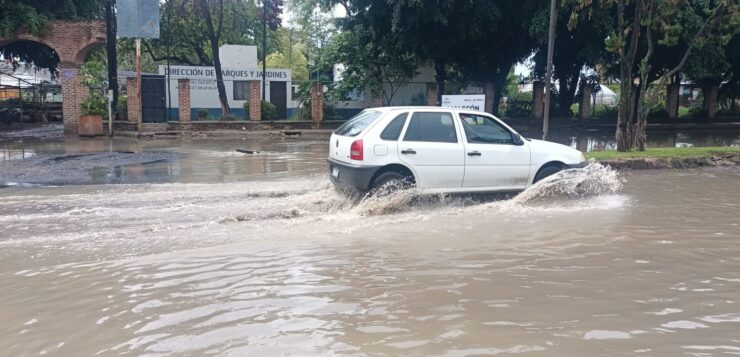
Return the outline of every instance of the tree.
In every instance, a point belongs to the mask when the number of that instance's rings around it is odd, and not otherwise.
[[[203,66],[215,66],[218,94],[223,114],[227,115],[230,111],[221,69],[221,61],[218,48],[223,44],[257,45],[261,52],[260,30],[258,16],[261,12],[252,0],[166,0],[161,5],[161,20],[163,36],[159,39],[145,42],[145,49],[154,61],[169,61],[179,64]],[[280,11],[270,10],[283,5],[281,0],[268,1],[268,24],[280,16]]]
[[[481,16],[475,20],[481,23],[473,27],[481,29],[477,36],[466,42],[470,46],[474,46],[471,52],[466,55],[463,64],[466,69],[462,70],[470,77],[493,83],[493,106],[492,114],[499,114],[499,104],[504,92],[508,77],[514,65],[530,56],[537,43],[537,36],[530,31],[535,19],[532,14],[539,10],[546,9],[547,2],[522,0],[503,0],[494,2],[487,7],[481,7],[480,11],[489,13]],[[461,36],[470,36],[476,34],[463,32]]]
[[[655,1],[646,0],[606,0],[600,3],[616,16],[616,26],[606,41],[606,50],[615,54],[619,64],[620,96],[617,124],[615,135],[618,151],[626,151],[633,147],[645,150],[647,116],[651,107],[645,103],[648,96],[656,96],[655,89],[660,87],[682,69],[695,46],[705,39],[708,33],[715,31],[726,34],[737,31],[737,18],[740,14],[740,6],[731,0],[713,0],[703,13],[688,5],[690,0]],[[655,42],[669,47],[677,44],[682,26],[679,14],[684,11],[693,12],[702,18],[700,27],[688,38],[686,47],[675,66],[659,69],[659,78],[656,82],[651,81],[651,74],[653,70]],[[590,0],[575,0],[576,2],[570,21],[572,28],[581,16],[589,14],[594,2]]]
[[[603,62],[608,55],[604,50],[604,40],[613,26],[613,20],[611,14],[602,7],[591,8],[589,16],[578,17],[574,23],[569,23],[568,19],[573,12],[576,4],[564,1],[559,7],[558,21],[556,27],[556,44],[553,57],[554,79],[558,81],[558,106],[552,106],[558,110],[558,114],[564,117],[571,116],[570,106],[574,103],[576,94],[583,71],[586,67],[594,68],[598,64]],[[532,38],[538,39],[538,46],[535,58],[535,73],[539,78],[545,75],[549,18],[549,9],[541,5],[533,20],[530,30]]]
[[[304,45],[296,40],[292,29],[279,29],[276,33],[277,41],[277,45],[275,50],[267,56],[267,68],[288,68],[292,70],[292,77],[293,81],[308,81],[308,61],[304,53]]]

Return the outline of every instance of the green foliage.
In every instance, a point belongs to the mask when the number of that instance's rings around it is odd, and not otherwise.
[[[209,114],[208,110],[201,108],[196,111],[197,119],[200,120],[204,120],[208,119],[209,115]]]
[[[117,106],[117,113],[121,113],[122,114],[127,113],[128,108],[127,101],[127,96],[121,95],[118,97]]]
[[[93,57],[83,64],[80,70],[81,80],[81,84],[87,87],[90,92],[89,96],[81,103],[81,115],[98,115],[107,116],[107,110],[108,100],[103,91],[107,77],[107,70],[106,64],[101,60]]]
[[[261,103],[261,121],[270,121],[277,120],[277,107],[269,101],[264,101],[264,99]],[[250,120],[249,116],[250,112],[249,110],[250,108],[248,100],[243,106],[246,114],[246,118]]]
[[[413,106],[421,106],[426,105],[427,101],[426,94],[422,92],[416,93],[418,94],[413,95],[409,103]]]
[[[291,29],[279,29],[276,31],[277,39],[277,48],[267,56],[267,68],[287,68],[292,70],[292,77],[293,81],[304,81],[308,80],[308,60],[305,54],[305,45],[300,42],[298,35]]]
[[[267,121],[276,120],[277,118],[277,107],[273,104],[271,102],[265,101],[261,101],[261,114],[262,120]]]
[[[91,93],[91,95],[84,99],[81,105],[81,115],[100,115],[107,119],[107,104],[107,98],[101,94],[97,94]]]
[[[23,29],[33,34],[39,34],[46,30],[50,20],[80,20],[101,18],[103,14],[102,0],[65,0],[61,1],[37,0],[0,0],[0,37],[8,37],[17,31]]]
[[[599,118],[616,118],[618,114],[618,107],[616,106],[600,104],[594,105],[594,117]]]
[[[585,153],[585,155],[588,159],[603,160],[637,158],[674,158],[697,157],[708,157],[725,154],[740,154],[740,147],[700,147],[674,148],[649,148],[644,151],[630,151],[626,152],[610,151],[596,151]]]
[[[530,117],[532,112],[532,92],[515,92],[508,95],[505,117],[514,118]]]

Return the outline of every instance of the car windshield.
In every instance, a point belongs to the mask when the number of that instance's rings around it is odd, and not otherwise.
[[[358,135],[377,119],[381,114],[381,112],[372,110],[365,110],[350,119],[345,123],[338,128],[335,132],[337,135],[353,137]]]

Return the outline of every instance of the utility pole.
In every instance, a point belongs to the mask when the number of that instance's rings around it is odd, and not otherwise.
[[[549,27],[547,63],[545,86],[544,108],[543,125],[543,134],[542,139],[545,141],[549,130],[550,94],[550,90],[552,78],[553,56],[554,50],[556,18],[556,0],[551,0],[550,8]]]
[[[262,0],[263,8],[263,60],[262,83],[262,100],[265,100],[266,96],[266,67],[267,45],[267,0]]]

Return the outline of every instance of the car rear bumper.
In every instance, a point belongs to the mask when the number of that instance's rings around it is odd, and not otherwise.
[[[332,159],[328,159],[329,167],[329,177],[332,183],[338,188],[344,191],[357,192],[363,193],[369,191],[372,178],[381,167],[379,166],[359,166],[345,163]],[[337,176],[334,175],[334,169],[338,169]]]

